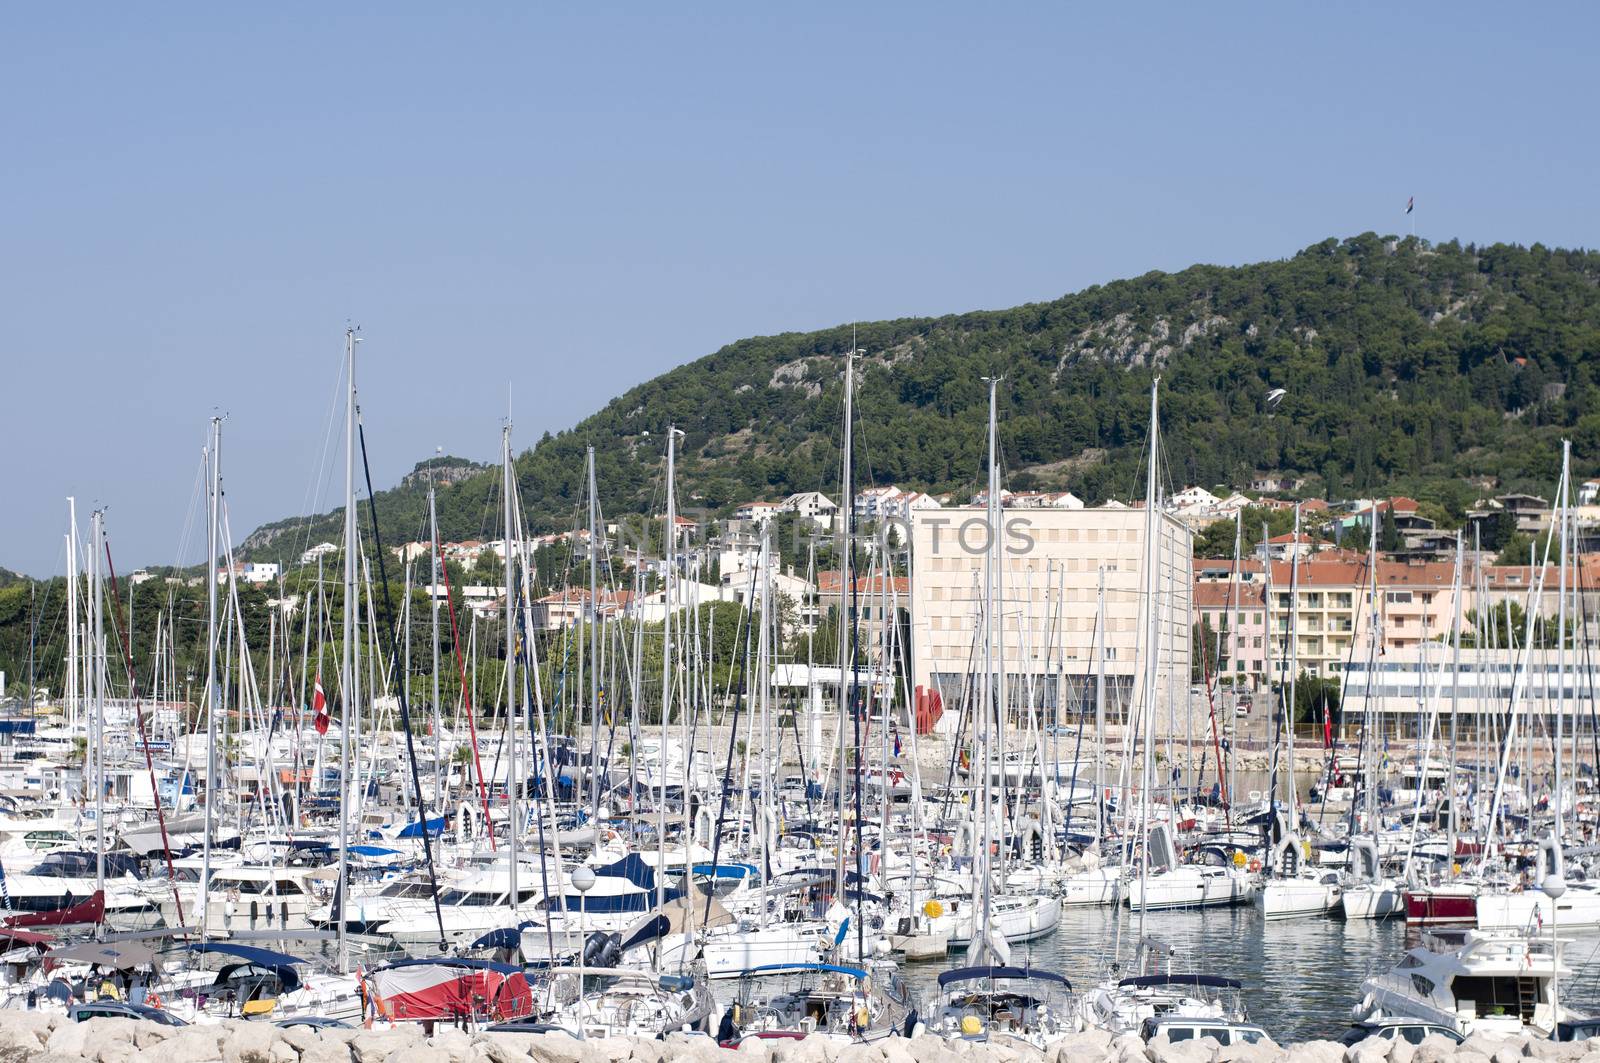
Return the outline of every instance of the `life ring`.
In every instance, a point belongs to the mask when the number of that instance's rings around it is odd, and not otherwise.
[[[151,992],[146,994],[144,999],[144,1003],[153,1008],[162,1009],[164,1005],[160,997],[155,993]]]
[[[1262,861],[1258,858],[1250,858],[1248,865],[1248,869],[1251,873],[1262,871]]]

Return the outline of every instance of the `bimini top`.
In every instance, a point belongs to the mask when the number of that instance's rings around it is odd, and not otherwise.
[[[219,973],[219,979],[232,975],[240,966],[251,966],[269,970],[280,980],[287,991],[292,991],[301,985],[301,979],[294,967],[307,961],[285,953],[259,947],[222,941],[204,941],[186,944],[184,950],[201,954],[212,953],[236,959],[240,963],[224,967]]]
[[[1070,983],[1066,977],[1054,972],[1029,968],[989,965],[955,969],[941,973],[937,980],[939,986],[943,987],[959,982],[983,979],[1023,979],[1058,983],[1070,989]]]
[[[867,977],[866,971],[860,968],[817,962],[800,962],[798,963],[786,963],[768,964],[746,969],[741,972],[742,975],[753,975],[787,973],[810,971],[840,973],[861,980]]]
[[[1219,988],[1242,989],[1242,983],[1237,980],[1220,976],[1190,973],[1136,976],[1122,979],[1117,985],[1127,987],[1145,987],[1161,985],[1181,985],[1204,986]]]
[[[253,946],[222,941],[204,941],[186,944],[183,948],[188,951],[198,953],[214,953],[231,957],[262,966],[272,967],[281,966],[291,966],[308,962],[300,958],[282,952]]]

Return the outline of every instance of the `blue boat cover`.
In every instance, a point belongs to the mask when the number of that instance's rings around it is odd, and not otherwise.
[[[703,863],[692,865],[692,874],[709,876],[714,874],[716,878],[743,878],[757,874],[757,868],[747,863],[718,864],[714,865]]]
[[[486,933],[473,942],[469,947],[473,949],[495,948],[500,949],[514,949],[520,947],[522,929],[532,923],[525,922],[517,926],[497,929]]]
[[[300,958],[284,953],[259,947],[222,941],[206,941],[186,944],[183,948],[194,953],[213,953],[230,956],[250,963],[267,967],[292,966],[308,962]]]
[[[1240,981],[1234,979],[1213,975],[1190,973],[1148,975],[1125,978],[1118,982],[1119,986],[1144,987],[1163,985],[1187,985],[1237,989],[1243,988]]]
[[[1070,983],[1066,977],[1056,973],[1037,969],[990,965],[954,969],[940,974],[937,980],[940,988],[958,982],[985,979],[1023,979],[1058,983],[1070,989]]]
[[[631,853],[622,859],[610,865],[596,869],[597,876],[624,878],[643,889],[652,890],[656,888],[654,869],[636,853]]]
[[[406,839],[420,837],[423,833],[423,824],[425,821],[428,834],[439,834],[444,830],[447,816],[440,816],[434,818],[409,824],[397,833],[396,838]]]
[[[259,947],[220,941],[206,941],[186,944],[185,950],[197,953],[210,953],[227,956],[239,960],[248,965],[271,969],[289,992],[300,986],[301,980],[294,966],[307,962],[288,954]]]
[[[763,973],[790,973],[802,971],[815,971],[839,973],[858,979],[865,979],[867,975],[864,969],[854,967],[816,962],[804,962],[787,964],[767,964],[744,970],[742,975],[759,975]]]

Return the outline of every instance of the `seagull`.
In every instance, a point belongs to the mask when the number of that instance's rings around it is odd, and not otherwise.
[[[1275,388],[1268,392],[1265,398],[1267,406],[1271,409],[1275,409],[1281,402],[1287,393],[1286,389],[1282,388]]]

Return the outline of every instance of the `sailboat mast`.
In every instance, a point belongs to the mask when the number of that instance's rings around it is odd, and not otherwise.
[[[517,720],[515,596],[514,575],[517,557],[513,545],[516,534],[513,491],[515,482],[510,443],[511,425],[508,421],[502,431],[504,577],[505,583],[505,659],[506,709],[503,720],[506,734],[508,834],[510,901],[513,913],[517,911],[518,890],[519,828],[517,792],[519,783],[518,764]]]
[[[1001,514],[997,452],[997,397],[998,377],[985,377],[989,390],[986,514],[988,538],[985,562],[985,666],[981,740],[982,756],[974,759],[969,781],[975,776],[978,788],[981,822],[979,833],[982,857],[974,866],[979,875],[980,905],[978,925],[973,927],[973,941],[982,942],[985,956],[992,952],[989,936],[993,929],[993,888],[990,865],[992,814],[991,774],[994,768],[992,750],[996,718],[1004,712],[1004,678],[1000,670],[1000,625],[997,584],[1001,562],[999,550]]]
[[[1103,842],[1106,836],[1106,795],[1105,784],[1106,750],[1105,746],[1106,662],[1105,570],[1102,564],[1098,570],[1097,607],[1096,617],[1097,667],[1096,690],[1096,740],[1098,754],[1095,759],[1097,824],[1096,839],[1097,845]],[[1076,790],[1076,775],[1072,788]]]
[[[1570,440],[1563,440],[1561,480],[1558,486],[1556,516],[1559,528],[1559,558],[1557,628],[1556,650],[1557,656],[1553,790],[1550,804],[1553,811],[1552,840],[1555,859],[1559,861],[1561,848],[1563,805],[1564,717],[1567,710],[1568,664],[1570,655],[1566,652],[1569,549],[1569,510]],[[1559,870],[1559,864],[1549,871]]]
[[[343,553],[344,567],[340,694],[340,757],[339,866],[336,893],[339,903],[337,918],[339,972],[348,971],[348,945],[345,914],[348,903],[348,818],[354,796],[352,788],[360,774],[356,768],[352,730],[359,715],[357,688],[359,678],[354,656],[359,604],[357,557],[358,547],[355,498],[356,417],[355,330],[348,327],[345,332],[347,389],[346,400],[346,451]]]
[[[202,870],[198,893],[200,933],[203,939],[209,928],[209,892],[211,877],[211,852],[220,787],[217,775],[217,722],[220,709],[220,684],[217,667],[218,613],[216,560],[218,553],[218,524],[220,489],[220,417],[212,417],[212,436],[208,450],[209,481],[206,577],[208,602],[206,704],[207,726],[207,764],[205,780],[206,820],[202,853]]]
[[[75,729],[79,720],[79,702],[81,677],[79,670],[78,562],[77,558],[78,536],[75,497],[69,497],[69,532],[67,538],[67,715],[69,728]]]
[[[1159,555],[1156,544],[1160,440],[1159,436],[1158,393],[1160,378],[1152,380],[1150,403],[1149,447],[1145,504],[1145,556],[1143,566],[1143,584],[1147,625],[1142,700],[1144,743],[1140,836],[1145,846],[1145,857],[1140,863],[1141,898],[1146,897],[1145,888],[1150,863],[1149,820],[1154,774],[1154,728],[1156,720],[1156,698],[1158,686],[1158,647],[1160,643],[1157,566]],[[1140,903],[1139,938],[1143,941],[1147,903]]]
[[[855,687],[845,679],[847,664],[852,663],[854,647],[850,634],[849,592],[853,577],[853,522],[850,517],[854,510],[853,469],[853,409],[855,338],[853,333],[851,349],[847,352],[844,379],[840,496],[835,518],[835,544],[839,552],[840,572],[837,643],[838,649],[836,659],[840,669],[838,698],[836,799],[840,837],[837,849],[835,898],[845,898],[846,783],[847,753],[846,723],[854,708]]]
[[[673,589],[676,561],[675,443],[679,431],[670,424],[667,429],[666,510],[664,525],[664,570],[662,684],[660,727],[660,745],[658,758],[657,831],[658,859],[656,871],[656,905],[659,910],[665,903],[666,817],[666,796],[668,756],[668,728],[672,695],[672,643]],[[662,950],[656,949],[657,970],[659,974]],[[687,802],[689,797],[687,785],[682,798]],[[684,839],[687,868],[688,839]],[[687,768],[688,749],[684,753]]]
[[[435,796],[438,816],[448,815],[448,808],[442,747],[442,712],[440,686],[440,660],[439,599],[437,593],[441,578],[438,570],[441,562],[434,479],[434,470],[430,468],[428,497],[430,532],[429,582],[428,597],[430,604],[430,629],[432,668],[432,701],[435,779]]]
[[[1294,516],[1290,579],[1290,617],[1288,693],[1284,709],[1285,714],[1287,763],[1285,773],[1289,822],[1292,830],[1297,821],[1297,789],[1295,779],[1295,701],[1298,667],[1298,631],[1301,510],[1298,502],[1294,509]]]
[[[589,613],[590,743],[589,769],[590,779],[589,815],[597,816],[599,804],[599,764],[598,760],[600,716],[599,710],[601,669],[597,571],[600,560],[598,507],[595,465],[595,451],[592,445],[587,448],[588,509],[589,531],[588,551],[589,569]]]
[[[105,685],[104,594],[101,560],[104,554],[104,512],[96,509],[91,516],[91,551],[90,555],[92,636],[91,649],[91,689],[93,693],[93,742],[96,824],[96,889],[103,894],[105,886],[105,818],[104,799],[106,782],[104,756]],[[101,936],[102,924],[96,923],[96,937]]]

